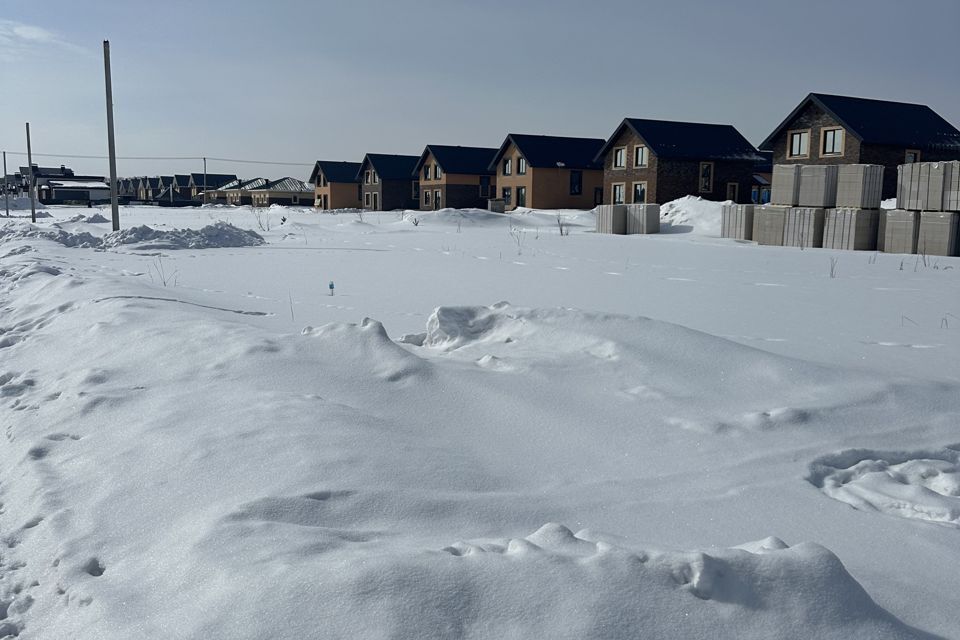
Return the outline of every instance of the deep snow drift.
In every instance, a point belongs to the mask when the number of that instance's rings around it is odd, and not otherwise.
[[[124,210],[125,229],[142,244],[110,243],[109,226],[76,219],[77,209],[52,209],[55,220],[35,227],[19,221],[0,232],[0,406],[7,441],[0,454],[1,632],[28,638],[718,638],[954,638],[959,528],[946,525],[955,488],[960,379],[955,369],[960,343],[947,314],[959,314],[957,259],[914,271],[899,268],[900,257],[758,247],[709,237],[712,203],[698,202],[698,211],[671,210],[692,232],[625,238],[595,236],[590,213],[561,213],[573,235],[560,236],[554,213],[527,212],[513,217],[476,212],[343,215],[240,209]],[[264,244],[197,249],[181,242],[222,219],[238,230],[255,227]],[[892,517],[891,495],[932,517]],[[840,254],[841,278],[830,278],[822,264]],[[87,249],[58,240],[84,234],[93,240]],[[880,343],[928,346],[895,349]]]

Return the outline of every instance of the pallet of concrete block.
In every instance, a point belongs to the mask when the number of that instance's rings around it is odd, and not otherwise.
[[[786,165],[778,164],[773,167],[771,190],[771,204],[787,206],[797,206],[799,203],[800,179],[801,165],[796,164]]]
[[[660,206],[657,204],[630,204],[626,205],[626,232],[628,235],[639,234],[654,234],[660,232]]]
[[[824,223],[823,248],[847,250],[864,250],[871,251],[878,249],[878,241],[881,213],[880,209],[869,209],[850,207],[840,207],[826,210]]]
[[[731,204],[723,204],[721,210],[721,237],[726,238],[731,238],[739,240],[753,240],[754,212],[755,205]]]
[[[838,183],[838,165],[801,165],[798,203],[800,207],[831,208],[836,206]]]
[[[783,246],[785,220],[787,211],[790,207],[769,204],[754,207],[753,230],[753,240],[761,245]]]
[[[814,207],[791,207],[786,210],[784,221],[783,240],[783,246],[807,248],[821,248],[823,244],[825,217],[825,209]]]
[[[505,213],[505,199],[488,199],[488,211],[496,213]]]
[[[960,169],[960,161],[950,162],[926,162],[905,164],[898,167],[897,195],[897,209],[917,211],[939,211],[960,210],[960,177],[956,176]]]
[[[894,253],[913,254],[917,252],[920,212],[898,209],[881,211],[880,232],[878,239],[879,250],[888,253]]]
[[[626,205],[599,205],[597,208],[596,225],[596,233],[624,235],[627,230],[627,214]]]
[[[839,165],[837,171],[837,188],[836,205],[837,209],[850,208],[869,210],[879,209],[882,197],[884,167],[880,165],[862,164],[850,164],[848,165]]]
[[[960,255],[960,218],[960,213],[948,212],[920,212],[917,245],[917,253],[926,255],[943,256],[956,256]]]

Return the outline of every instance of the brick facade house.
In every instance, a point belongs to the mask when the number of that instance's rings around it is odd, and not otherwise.
[[[486,148],[434,145],[428,145],[423,152],[415,168],[414,175],[420,181],[420,210],[434,210],[444,208],[486,208],[488,198],[492,198],[496,192],[496,173],[490,166],[492,161],[498,150],[494,148]]]
[[[603,173],[600,165],[593,159],[604,143],[603,139],[565,137],[519,134],[508,134],[488,168],[496,172],[496,186],[507,211],[522,207],[545,209],[591,209],[602,202],[602,189]]]
[[[419,156],[376,154],[366,154],[356,175],[357,180],[361,183],[362,195],[362,207],[367,210],[382,211],[401,209],[416,209],[419,205],[419,181],[414,177],[414,170],[419,160]]]
[[[360,170],[360,163],[353,162],[317,161],[308,181],[315,185],[315,206],[322,210],[349,209],[357,209],[362,207],[362,191],[357,176]]]
[[[810,93],[787,117],[759,147],[773,152],[775,164],[877,164],[885,166],[883,192],[883,198],[893,197],[896,192],[897,166],[903,163],[960,159],[960,131],[927,106],[923,105],[814,93]]]
[[[733,126],[627,118],[623,120],[596,156],[596,160],[603,168],[603,197],[606,204],[663,203],[688,195],[699,196],[713,200],[730,200],[740,203],[750,203],[756,166],[765,159]]]

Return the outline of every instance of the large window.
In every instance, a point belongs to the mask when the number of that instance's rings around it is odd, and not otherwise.
[[[441,190],[434,190],[434,209],[441,209],[441,203],[442,195]]]
[[[372,173],[373,183],[375,184],[379,183],[379,178],[377,172],[374,170]]]
[[[369,192],[365,192],[364,195],[364,206],[366,207],[370,207],[371,203],[371,193]]]
[[[619,147],[614,149],[613,154],[613,168],[618,169],[625,168],[625,161],[626,147]]]
[[[502,190],[502,198],[504,201],[505,205],[511,205],[512,201],[512,189],[509,187],[503,187]]]
[[[582,195],[583,183],[582,171],[578,170],[570,170],[570,195]]]
[[[364,176],[364,180],[365,184],[370,184],[371,182],[371,170],[366,170]]]
[[[431,204],[431,193],[430,191],[425,189],[423,192],[423,202],[424,206],[429,207]]]
[[[423,168],[423,178],[424,180],[428,180],[430,179],[431,171],[431,165],[427,164],[425,164]]]
[[[504,158],[502,165],[502,169],[503,175],[512,175],[512,158]]]
[[[646,168],[648,165],[648,152],[647,147],[642,145],[634,147],[634,168]]]
[[[702,193],[711,193],[713,189],[713,170],[714,166],[712,162],[700,162],[699,181],[699,191]]]
[[[612,204],[625,204],[624,195],[625,185],[622,183],[612,184]]]
[[[633,187],[632,202],[635,204],[646,204],[647,190],[647,182],[634,182]]]
[[[822,132],[822,155],[826,156],[833,155],[839,156],[843,154],[843,129],[838,128],[832,129],[824,129]]]
[[[807,129],[806,131],[796,131],[788,133],[788,157],[793,158],[804,158],[809,156],[809,141],[810,133]]]
[[[442,175],[442,170],[439,164],[435,164],[437,165],[434,165],[434,178],[438,180],[441,179]]]
[[[526,187],[522,186],[518,186],[516,194],[516,203],[518,207],[526,207]]]
[[[919,162],[921,154],[919,150],[907,150],[905,154],[905,164],[915,163]]]
[[[525,157],[518,157],[517,166],[517,171],[518,175],[525,175],[527,171],[527,163]]]

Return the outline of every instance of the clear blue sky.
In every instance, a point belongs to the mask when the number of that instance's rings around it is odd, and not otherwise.
[[[494,0],[214,1],[118,2],[50,0],[40,3],[0,0],[0,149],[24,151],[23,122],[30,120],[36,152],[98,155],[106,152],[101,41],[109,38],[112,47],[118,153],[122,156],[213,156],[299,162],[327,159],[360,160],[365,152],[418,154],[427,143],[498,146],[507,132],[606,137],[625,116],[730,123],[757,145],[810,90],[924,103],[960,127],[960,73],[956,64],[959,0],[696,0],[646,1]],[[120,161],[120,175],[200,171],[199,162]],[[231,165],[210,162],[209,171],[278,177],[287,174],[306,178],[308,168]],[[64,160],[83,172],[106,174],[106,161]],[[25,159],[12,155],[10,164],[26,164]]]

